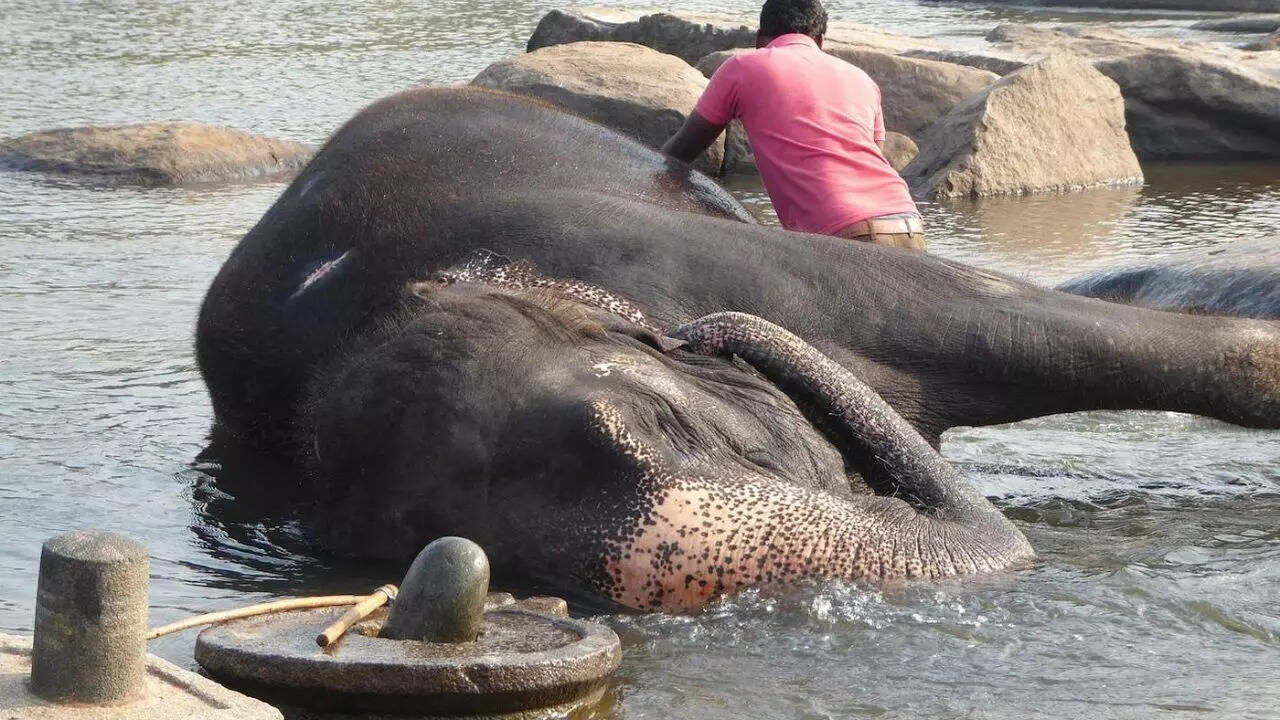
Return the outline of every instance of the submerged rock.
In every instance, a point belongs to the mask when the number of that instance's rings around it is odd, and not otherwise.
[[[1267,33],[1280,31],[1280,15],[1252,15],[1201,21],[1191,25],[1192,29],[1220,32],[1243,33]]]
[[[1248,53],[1220,46],[1135,37],[1106,29],[1061,28],[1051,29],[1003,24],[987,36],[1003,50],[1031,55],[1070,54],[1087,60],[1119,85],[1126,102],[1128,130],[1135,150],[1142,159],[1170,160],[1245,159],[1280,158],[1280,134],[1273,130],[1280,125],[1280,80],[1246,63]]]
[[[1280,319],[1280,237],[1260,240],[1242,241],[1207,251],[1197,251],[1146,263],[1101,271],[1070,280],[1057,287],[1061,291],[1157,309],[1271,319]]]
[[[37,132],[0,142],[0,168],[103,177],[121,181],[157,185],[238,180],[295,172],[305,164],[312,154],[312,148],[299,143],[262,137],[227,127],[188,122],[164,122],[137,124],[76,127]]]
[[[920,153],[903,172],[916,193],[930,198],[995,195],[1071,190],[1110,184],[1141,183],[1142,173],[1125,132],[1124,105],[1117,85],[1080,59],[1055,56],[1012,74],[964,102],[936,124],[924,138]]]
[[[490,65],[473,80],[472,84],[541,98],[600,124],[615,129],[656,149],[677,131],[696,103],[708,81],[698,71],[678,58],[637,44],[616,42],[578,42],[548,47]],[[720,171],[724,150],[724,140],[719,140],[694,163],[701,170],[713,175]]]
[[[1242,50],[1255,51],[1280,51],[1280,31],[1276,31],[1265,37],[1260,40],[1242,46]]]

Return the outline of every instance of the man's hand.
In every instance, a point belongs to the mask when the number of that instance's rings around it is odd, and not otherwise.
[[[708,148],[725,129],[725,125],[713,125],[695,111],[690,113],[683,125],[661,148],[661,152],[688,163],[692,163],[698,156]]]

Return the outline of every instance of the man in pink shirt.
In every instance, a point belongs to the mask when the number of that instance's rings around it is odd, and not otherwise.
[[[926,249],[922,223],[906,184],[882,154],[885,134],[879,87],[860,69],[821,51],[828,17],[819,0],[767,0],[761,11],[756,50],[735,55],[718,68],[685,124],[662,148],[665,153],[688,163],[702,153],[734,118],[742,120],[762,181],[784,228],[922,250]]]

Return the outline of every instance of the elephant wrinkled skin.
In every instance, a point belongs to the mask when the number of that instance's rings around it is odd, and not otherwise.
[[[688,608],[740,585],[812,577],[879,579],[946,576],[1017,566],[1032,555],[1020,532],[935,453],[940,432],[955,425],[982,425],[1090,408],[1148,408],[1194,412],[1253,427],[1280,427],[1280,333],[1269,323],[1156,312],[1062,294],[922,254],[755,225],[731,196],[704,177],[614,133],[535,101],[471,87],[412,90],[373,104],[342,127],[235,249],[211,286],[197,325],[197,354],[222,434],[297,462],[315,504],[315,538],[332,552],[405,560],[434,536],[465,535],[487,547],[497,577],[522,578],[582,600],[639,608]]]

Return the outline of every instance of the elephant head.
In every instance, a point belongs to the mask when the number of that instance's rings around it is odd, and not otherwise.
[[[810,578],[878,579],[946,576],[1003,568],[1032,556],[1024,537],[870,388],[789,332],[751,316],[727,312],[682,326],[666,338],[624,299],[586,285],[549,280],[523,266],[486,255],[407,287],[398,317],[357,340],[311,383],[303,423],[307,459],[324,511],[317,525],[331,550],[400,559],[439,534],[466,534],[486,545],[499,572],[552,586],[579,599],[640,609],[691,608],[738,586]]]

